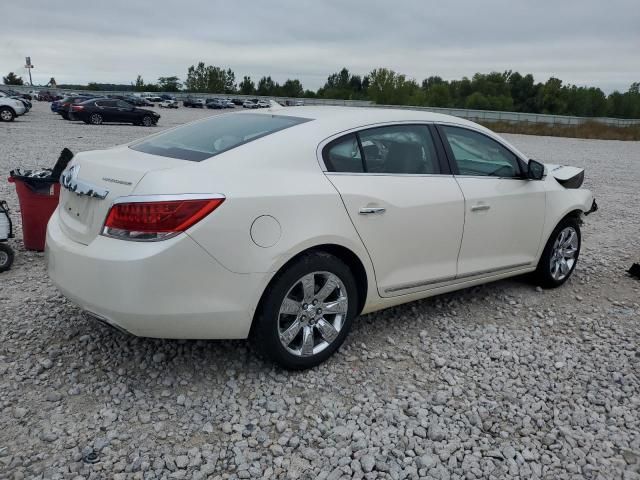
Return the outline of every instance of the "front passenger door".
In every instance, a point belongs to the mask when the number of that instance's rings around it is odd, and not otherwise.
[[[452,165],[455,177],[463,193],[465,200],[464,227],[463,238],[458,260],[458,278],[486,275],[527,268],[535,265],[545,218],[546,191],[544,182],[525,179],[523,173],[524,163],[512,152],[500,143],[481,132],[461,127],[443,125],[438,127]]]

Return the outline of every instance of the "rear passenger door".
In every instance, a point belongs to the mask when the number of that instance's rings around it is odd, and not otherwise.
[[[114,122],[119,121],[118,112],[116,106],[117,100],[97,100],[96,103],[103,117],[103,121]]]
[[[456,273],[456,263],[462,237],[464,201],[461,191],[444,160],[442,146],[434,141],[432,127],[425,124],[396,124],[363,130],[342,136],[326,144],[322,151],[327,176],[341,195],[348,213],[372,260],[380,295],[386,297],[416,292],[432,288],[437,283],[454,280]]]

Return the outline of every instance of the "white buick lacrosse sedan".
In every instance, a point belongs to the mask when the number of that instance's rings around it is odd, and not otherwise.
[[[539,285],[556,288],[567,280],[575,269],[581,247],[580,218],[597,207],[589,190],[580,189],[584,171],[571,167],[545,165],[529,159],[494,133],[476,124],[450,116],[406,110],[327,107],[276,108],[214,116],[119,147],[78,154],[63,174],[60,205],[48,224],[47,245],[49,275],[62,293],[97,319],[138,336],[198,339],[251,338],[259,350],[286,368],[307,368],[322,362],[342,344],[356,316],[422,298],[533,271]]]

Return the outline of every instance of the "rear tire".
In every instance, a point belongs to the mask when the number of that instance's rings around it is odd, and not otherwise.
[[[546,244],[535,272],[534,277],[538,284],[544,288],[555,288],[561,286],[569,279],[576,267],[581,247],[581,234],[579,222],[575,217],[566,217],[558,224],[550,236]]]
[[[275,277],[265,292],[252,329],[250,340],[257,350],[274,362],[287,369],[300,370],[313,367],[325,361],[341,346],[347,336],[358,309],[358,294],[354,276],[348,266],[340,259],[325,252],[313,252],[300,257]]]
[[[6,271],[10,269],[13,263],[14,259],[14,253],[12,249],[8,245],[4,243],[0,243],[0,272]]]
[[[101,114],[97,113],[92,113],[89,118],[89,122],[94,125],[99,125],[103,123],[103,118]]]
[[[0,107],[0,120],[3,121],[9,122],[14,120],[16,116],[15,112],[10,108],[6,107]]]

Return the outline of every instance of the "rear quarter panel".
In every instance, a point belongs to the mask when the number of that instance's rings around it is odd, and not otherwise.
[[[364,265],[369,281],[368,292],[375,292],[375,281],[369,257],[349,218],[339,195],[320,169],[315,154],[317,143],[302,131],[295,135],[296,126],[289,131],[285,130],[259,139],[202,162],[184,161],[184,167],[152,172],[146,175],[136,187],[134,194],[139,195],[159,193],[219,193],[226,197],[225,202],[215,211],[188,231],[189,235],[223,266],[234,273],[274,273],[296,254],[320,244],[334,244],[346,247],[358,256]],[[280,226],[280,237],[276,244],[266,248],[259,246],[252,240],[250,232],[253,222],[262,215],[274,216]]]

